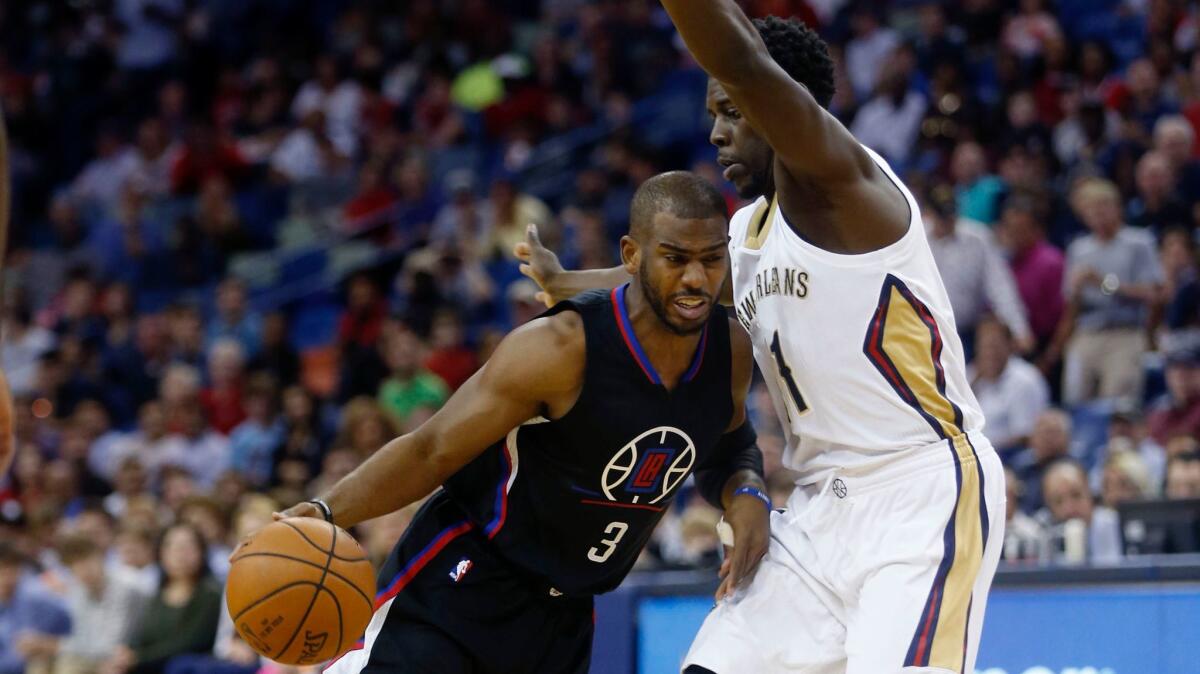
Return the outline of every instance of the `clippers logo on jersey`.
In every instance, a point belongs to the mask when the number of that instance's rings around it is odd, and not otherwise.
[[[691,439],[682,431],[676,428],[664,426],[644,432],[617,452],[605,467],[602,477],[603,494],[611,501],[637,504],[644,498],[646,504],[655,504],[667,496],[680,484],[690,471],[695,461],[695,447]]]
[[[473,566],[472,560],[464,558],[458,562],[456,566],[449,574],[450,578],[456,583],[460,582],[464,576],[468,573]]]

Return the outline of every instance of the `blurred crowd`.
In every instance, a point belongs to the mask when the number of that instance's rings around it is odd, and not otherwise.
[[[10,130],[15,215],[5,276],[3,363],[17,398],[18,457],[0,488],[0,672],[285,672],[257,658],[236,636],[222,606],[221,582],[232,546],[279,508],[321,492],[391,438],[426,420],[477,368],[506,331],[540,313],[533,285],[518,274],[510,249],[531,221],[570,268],[611,267],[634,187],[658,171],[687,166],[719,183],[701,109],[674,110],[674,137],[637,112],[678,82],[702,83],[657,4],[649,0],[412,0],[404,3],[265,0],[8,0],[0,5],[0,102]],[[1008,466],[1009,521],[1003,556],[1014,563],[1109,563],[1131,552],[1117,512],[1128,501],[1200,499],[1200,288],[1195,233],[1200,222],[1200,2],[1180,0],[896,0],[746,0],[750,14],[798,15],[828,38],[839,69],[833,113],[894,165],[920,199],[934,252],[951,297],[991,440]],[[644,554],[638,568],[712,568],[718,564],[717,513],[686,490]],[[756,387],[752,406],[775,503],[785,503],[794,476],[780,466],[782,442],[765,389]],[[359,526],[354,533],[378,562],[412,518],[412,508]],[[569,159],[557,181],[530,180],[548,154]]]

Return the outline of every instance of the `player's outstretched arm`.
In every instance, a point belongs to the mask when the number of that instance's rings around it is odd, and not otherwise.
[[[753,23],[732,0],[661,0],[692,55],[703,69],[722,85],[736,109],[768,143],[791,174],[828,186],[835,183],[852,181],[870,176],[877,170],[874,163],[846,128],[823,108],[805,87],[790,76],[774,61]]]
[[[548,307],[587,290],[614,288],[628,281],[630,276],[623,266],[597,270],[565,270],[554,252],[545,247],[540,240],[536,225],[530,224],[527,228],[526,239],[514,246],[513,253],[522,263],[519,268],[521,273],[535,281],[541,289],[537,296]],[[732,280],[727,276],[720,300],[725,305],[732,305]]]
[[[582,384],[585,359],[582,321],[575,312],[567,312],[531,321],[506,337],[483,367],[462,386],[436,414],[414,431],[391,441],[320,497],[328,504],[337,525],[347,527],[395,511],[428,495],[449,477],[520,424],[538,416],[556,417],[566,413],[577,397]],[[299,504],[278,516],[322,516],[313,504]]]

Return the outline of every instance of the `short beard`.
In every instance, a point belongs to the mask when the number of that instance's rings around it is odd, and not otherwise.
[[[663,326],[677,336],[688,336],[701,332],[708,321],[700,323],[696,328],[684,328],[675,324],[669,319],[664,301],[657,289],[650,281],[649,274],[644,260],[639,266],[639,280],[643,296]]]

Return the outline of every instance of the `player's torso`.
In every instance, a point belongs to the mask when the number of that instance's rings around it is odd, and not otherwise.
[[[751,334],[755,356],[788,437],[788,465],[802,472],[806,480],[817,480],[831,468],[864,466],[953,435],[982,428],[982,416],[966,379],[964,359],[947,296],[928,246],[915,203],[904,189],[912,214],[908,233],[895,244],[873,253],[852,256],[832,254],[807,243],[792,230],[782,213],[763,199],[739,211],[732,221],[730,247],[737,318]],[[746,239],[764,217],[771,223],[759,241]]]
[[[511,432],[505,442],[488,451],[446,483],[447,490],[470,511],[483,534],[491,538],[508,560],[544,577],[565,593],[599,593],[615,587],[629,570],[679,487],[693,470],[706,465],[732,416],[728,322],[720,308],[709,323],[689,371],[672,392],[653,382],[653,368],[645,359],[640,363],[636,338],[620,329],[621,317],[609,299],[588,293],[575,302],[584,321],[588,353],[584,387],[573,409],[557,421],[533,421]]]

